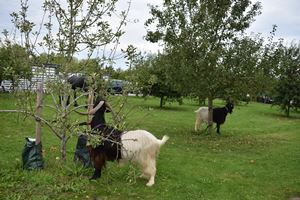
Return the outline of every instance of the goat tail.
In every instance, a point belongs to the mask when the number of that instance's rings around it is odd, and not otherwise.
[[[160,147],[166,143],[169,138],[170,137],[166,135],[165,134],[161,140],[158,140],[159,145]]]
[[[198,113],[205,107],[199,107],[198,109],[193,112]]]

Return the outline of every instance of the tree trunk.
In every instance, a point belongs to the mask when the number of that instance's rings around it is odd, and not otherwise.
[[[212,97],[208,97],[208,127],[207,131],[209,135],[210,134],[212,130],[213,124],[213,99]]]
[[[199,106],[205,105],[205,98],[198,96],[198,102]]]
[[[36,115],[37,117],[41,117],[42,112],[43,96],[43,83],[38,83],[37,90],[37,98],[36,111]],[[35,144],[38,145],[41,141],[41,122],[40,120],[36,120],[36,135],[35,140],[36,138]]]
[[[67,140],[65,130],[63,133],[62,131],[61,137],[62,135],[61,140],[61,158],[63,162],[66,162],[66,146]]]
[[[16,79],[12,78],[12,92],[15,92],[15,80]]]
[[[286,112],[286,116],[289,117],[290,113],[290,105],[288,105],[287,108]]]
[[[160,108],[164,107],[163,106],[163,100],[164,96],[161,96],[160,99]]]

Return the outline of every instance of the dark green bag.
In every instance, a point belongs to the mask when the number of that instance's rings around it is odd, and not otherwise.
[[[23,169],[31,170],[38,169],[43,169],[44,165],[44,163],[42,153],[42,145],[40,142],[37,146],[35,143],[35,139],[26,138],[26,141],[22,155],[23,167]]]
[[[89,151],[86,145],[87,143],[87,136],[85,135],[80,135],[78,138],[78,139],[75,152],[74,158],[74,162],[79,162],[85,167],[92,167],[92,163],[91,163]]]

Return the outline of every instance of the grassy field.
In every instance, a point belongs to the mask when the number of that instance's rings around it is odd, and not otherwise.
[[[190,100],[185,100],[183,105],[169,104],[163,109],[158,108],[159,100],[155,98],[144,99],[135,97],[129,97],[127,105],[127,127],[138,129],[145,129],[151,132],[159,138],[166,134],[170,136],[170,140],[162,148],[157,163],[157,173],[155,186],[149,188],[145,186],[146,181],[138,178],[139,172],[137,168],[131,165],[119,166],[115,163],[109,162],[100,179],[96,181],[88,181],[93,169],[85,169],[75,165],[72,161],[77,138],[73,137],[68,143],[67,149],[68,157],[67,163],[63,165],[57,157],[59,157],[59,140],[47,128],[43,129],[42,141],[44,151],[45,169],[40,171],[24,171],[21,166],[21,155],[25,142],[24,138],[28,136],[34,137],[35,123],[30,119],[23,120],[22,116],[15,114],[0,113],[0,199],[18,200],[29,199],[39,200],[72,199],[163,199],[181,200],[185,199],[226,200],[266,200],[287,199],[300,195],[300,113],[292,113],[291,118],[284,117],[277,108],[268,105],[251,102],[247,105],[236,106],[232,114],[227,117],[225,124],[221,126],[221,137],[214,133],[210,135],[194,132],[195,111],[198,106]],[[0,109],[14,109],[14,99],[9,95],[0,93]],[[45,118],[52,114],[46,109],[44,113]],[[215,105],[223,105],[223,102],[219,101]]]

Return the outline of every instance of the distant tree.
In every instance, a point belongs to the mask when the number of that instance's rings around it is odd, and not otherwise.
[[[180,103],[181,105],[182,101],[182,97],[181,93],[177,91],[172,83],[172,79],[170,79],[168,74],[166,70],[166,60],[162,54],[159,54],[154,61],[151,66],[150,72],[154,81],[150,91],[151,96],[152,95],[160,98],[160,108],[162,108],[166,101],[176,101]]]
[[[4,79],[11,80],[13,89],[13,91],[19,78],[30,78],[32,73],[31,72],[31,67],[29,63],[29,58],[25,48],[17,44],[15,44],[6,41],[3,45],[3,42],[0,47],[0,82]]]
[[[41,53],[41,54],[35,56],[33,60],[32,58],[32,63],[36,66],[42,66],[45,64],[56,64],[58,67],[58,71],[60,67],[60,66],[67,62],[66,58],[64,56],[57,54],[53,53],[49,54],[45,53]],[[75,57],[74,57],[69,61],[70,63],[70,71],[74,73],[77,73],[83,70],[83,67],[84,69],[86,65],[92,65],[90,64],[94,61],[93,59],[89,59],[88,61],[83,60],[79,60]],[[87,67],[88,70],[90,66]],[[96,61],[95,61],[96,63],[98,62]],[[89,62],[89,64],[86,63]],[[95,68],[96,67],[92,68],[95,69]],[[99,64],[94,64],[97,65]]]
[[[145,96],[149,94],[151,89],[151,87],[153,84],[153,82],[151,78],[151,74],[149,68],[149,67],[153,58],[153,54],[152,56],[148,55],[150,56],[138,56],[138,58],[135,58],[133,66],[129,69],[130,71],[130,77],[129,79],[132,83],[134,87],[134,92],[137,93],[141,93]]]
[[[227,81],[223,75],[224,73],[223,63],[222,62],[228,46],[236,38],[247,28],[248,28],[256,15],[260,14],[260,3],[253,3],[249,0],[244,0],[240,1],[230,0],[211,1],[207,0],[203,1],[191,0],[192,1],[177,0],[173,1],[165,0],[163,4],[163,8],[152,6],[151,11],[152,17],[146,21],[146,27],[156,26],[156,31],[148,30],[146,39],[151,42],[163,41],[167,51],[172,52],[175,58],[180,58],[178,64],[174,66],[174,71],[186,73],[178,73],[186,76],[186,80],[181,82],[189,83],[189,88],[197,87],[198,93],[203,93],[208,98],[209,116],[209,127],[208,132],[211,132],[212,122],[212,115],[213,99],[220,97],[220,90]]]
[[[140,63],[136,64],[134,67],[135,80],[138,84],[138,86],[143,94],[145,96],[149,94],[160,98],[160,108],[162,108],[166,101],[176,101],[182,104],[181,94],[175,88],[172,84],[171,78],[169,79],[166,69],[164,65],[166,60],[162,54],[156,55],[158,56],[153,55],[146,58],[146,60],[141,60]]]
[[[296,109],[300,107],[300,48],[299,44],[294,44],[288,47],[282,46],[281,57],[281,61],[279,64],[280,75],[279,76],[275,86],[273,96],[274,100],[274,104],[280,106],[281,110],[285,112],[286,116],[289,117],[290,115],[290,111],[292,108]]]
[[[276,62],[271,63],[269,59],[265,54],[266,47],[264,44],[266,40],[258,35],[252,35],[250,36],[244,36],[239,38],[235,38],[226,51],[223,58],[221,68],[224,68],[222,73],[223,79],[227,81],[222,85],[220,85],[219,89],[220,97],[226,98],[233,97],[237,100],[245,99],[247,94],[248,94],[254,97],[258,94],[265,92],[273,86],[272,81],[275,75],[276,74],[271,74],[273,64],[276,65]],[[270,53],[267,55],[270,56]]]
[[[127,70],[124,70],[120,68],[115,69],[111,66],[106,66],[108,67],[104,68],[103,73],[110,78],[113,79],[127,80]]]
[[[255,83],[254,87],[250,87],[253,89],[253,95],[264,95],[271,96],[271,93],[275,85],[276,80],[280,73],[280,65],[282,57],[283,41],[282,39],[276,40],[274,40],[275,35],[277,27],[276,25],[273,25],[273,28],[270,34],[266,41],[263,42],[261,55],[258,57],[259,59],[258,65],[254,68],[256,72],[254,75],[255,80],[254,85]]]

